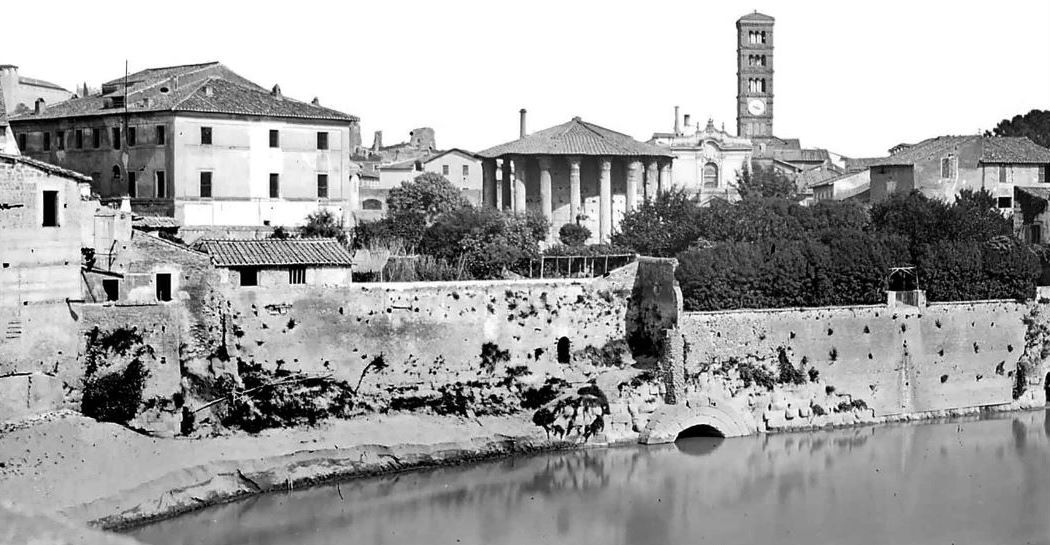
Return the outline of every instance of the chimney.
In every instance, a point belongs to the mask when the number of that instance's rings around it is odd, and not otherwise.
[[[380,129],[374,132],[374,140],[373,144],[372,149],[377,152],[381,150],[383,144],[382,139],[383,141],[383,133]]]
[[[310,103],[315,106],[320,106],[319,98],[315,96]]]
[[[37,98],[35,102],[35,114],[42,114],[46,112],[46,101],[42,98]]]
[[[683,123],[685,128],[688,130],[690,126],[691,115],[689,114],[685,114],[684,117]]]
[[[282,98],[281,88],[280,90],[279,84],[275,84],[272,89],[271,91],[271,95],[277,98]]]
[[[677,135],[681,134],[680,119],[679,113],[681,109],[676,105],[674,108],[674,134]]]
[[[519,110],[520,118],[520,123],[519,138],[525,138],[527,134],[526,125],[526,119],[527,109],[523,108]]]
[[[209,84],[206,84],[203,89],[205,96],[211,97],[214,93],[213,87]]]

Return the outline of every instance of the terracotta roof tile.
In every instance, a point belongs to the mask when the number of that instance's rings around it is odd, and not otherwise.
[[[128,113],[171,111],[178,112],[224,113],[228,114],[343,121],[358,121],[357,117],[327,108],[281,96],[275,96],[269,91],[233,72],[219,63],[197,64],[144,70],[128,76],[126,107]],[[11,119],[18,121],[104,115],[122,115],[126,109],[122,106],[112,107],[112,101],[125,98],[124,77],[103,84],[103,93],[69,100],[49,106],[40,114],[30,111],[16,115]]]
[[[91,178],[80,173],[70,170],[25,156],[0,153],[0,160],[7,161],[13,163],[21,163],[46,172],[50,174],[67,178],[80,182],[92,182]]]
[[[223,267],[261,266],[319,265],[328,266],[343,266],[348,267],[352,265],[352,256],[346,248],[334,239],[318,238],[314,239],[214,240],[198,241],[196,248],[211,255],[214,264]]]
[[[673,157],[670,150],[650,144],[640,142],[627,135],[586,122],[576,117],[568,122],[530,134],[520,139],[487,149],[478,153],[479,156],[493,158],[505,155],[555,155]]]
[[[1003,137],[972,135],[962,136],[941,136],[922,141],[888,157],[882,158],[872,162],[870,166],[909,166],[942,154],[946,150],[976,142],[981,146],[980,162],[987,163],[1032,164],[1050,164],[1050,150],[1037,145],[1026,137]]]

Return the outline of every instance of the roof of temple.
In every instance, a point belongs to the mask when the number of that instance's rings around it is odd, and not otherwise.
[[[349,251],[335,239],[327,238],[306,238],[302,239],[221,240],[206,240],[198,242],[194,247],[211,255],[214,265],[224,267],[309,265],[320,266],[352,266],[353,258]]]
[[[627,156],[672,157],[669,149],[638,141],[627,135],[584,121],[577,116],[568,122],[527,135],[523,138],[493,147],[478,153],[481,157],[493,158],[505,155],[569,155],[592,156]]]

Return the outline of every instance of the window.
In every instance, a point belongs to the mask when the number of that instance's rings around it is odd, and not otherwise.
[[[76,129],[74,133],[74,143],[76,149],[83,149],[83,129]]]
[[[997,198],[997,207],[1000,209],[1009,209],[1013,207],[1012,197],[1008,196],[1001,196]]]
[[[1007,165],[999,165],[999,183],[1007,183]]]
[[[469,176],[469,165],[463,165],[462,168],[462,176],[467,177]]]
[[[117,150],[121,149],[121,129],[118,127],[114,127],[111,129],[112,137],[112,148]]]
[[[18,136],[18,146],[20,150],[27,151],[26,145],[27,141],[26,134],[21,132]]]
[[[135,146],[137,143],[137,131],[136,127],[130,127],[127,129],[128,147]]]
[[[279,148],[280,144],[279,131],[272,128],[269,132],[269,148]]]
[[[43,151],[49,151],[51,147],[51,136],[50,132],[43,132]]]
[[[155,126],[155,139],[157,145],[166,145],[166,127],[162,125]]]
[[[704,188],[718,188],[718,168],[716,164],[712,163],[708,163],[704,165],[702,175]]]
[[[59,204],[58,191],[48,190],[42,191],[43,205],[42,227],[59,227]]]
[[[137,173],[133,171],[128,171],[128,193],[129,197],[133,198],[137,197]]]
[[[328,174],[317,174],[317,198],[328,198]]]
[[[1045,166],[1038,169],[1038,183],[1047,183],[1047,175],[1049,170],[1050,172],[1050,167]]]
[[[166,198],[166,177],[164,171],[155,171],[155,193],[157,198]]]
[[[288,269],[289,275],[289,284],[305,284],[306,280],[306,272],[305,267],[291,267]]]
[[[171,301],[172,297],[172,275],[169,273],[157,273],[155,277],[156,281],[156,297],[157,301],[163,301],[161,302]]]
[[[65,132],[61,130],[56,131],[56,148],[59,150],[65,150]]]
[[[328,132],[317,132],[317,150],[328,150]]]
[[[254,268],[242,268],[239,275],[240,279],[239,285],[243,287],[258,286],[258,270]]]
[[[280,194],[280,188],[279,173],[270,173],[269,180],[269,197],[274,199],[279,198]]]
[[[92,129],[92,144],[93,148],[97,149],[101,147],[101,138],[103,129],[99,128],[94,128],[96,129]]]
[[[1035,244],[1041,244],[1041,224],[1033,224],[1028,226],[1028,242]]]
[[[954,179],[956,174],[957,166],[955,154],[949,154],[942,159],[941,164],[941,178],[946,179]]]
[[[450,174],[450,166],[446,164],[442,166],[442,175],[447,176]]]
[[[202,171],[200,174],[200,197],[205,198],[212,198],[212,172],[208,171]]]
[[[200,127],[200,145],[212,145],[212,127]]]
[[[119,281],[115,279],[103,279],[102,285],[106,301],[117,301],[119,298]]]
[[[117,165],[112,166],[112,180],[113,184],[119,184],[122,178],[121,173],[121,168]]]

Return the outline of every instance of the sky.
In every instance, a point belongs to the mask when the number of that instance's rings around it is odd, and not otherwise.
[[[945,1],[885,0],[864,2],[747,0],[699,1],[449,0],[244,2],[223,0],[163,2],[114,0],[105,3],[50,1],[45,9],[30,2],[13,2],[3,8],[5,24],[0,36],[0,64],[17,64],[22,75],[52,81],[72,90],[83,81],[93,86],[122,75],[126,58],[131,70],[216,60],[267,88],[279,82],[284,95],[306,101],[318,96],[322,104],[361,117],[363,143],[370,146],[374,130],[383,130],[385,145],[405,140],[413,127],[434,127],[439,148],[458,147],[477,151],[517,138],[519,108],[527,108],[530,132],[562,123],[574,116],[646,140],[655,132],[672,130],[674,105],[703,125],[709,117],[735,132],[736,76],[736,19],[754,10],[776,17],[774,134],[852,157],[881,156],[893,145],[943,134],[969,134],[992,128],[999,120],[1037,108],[1050,110],[1050,0]]]

